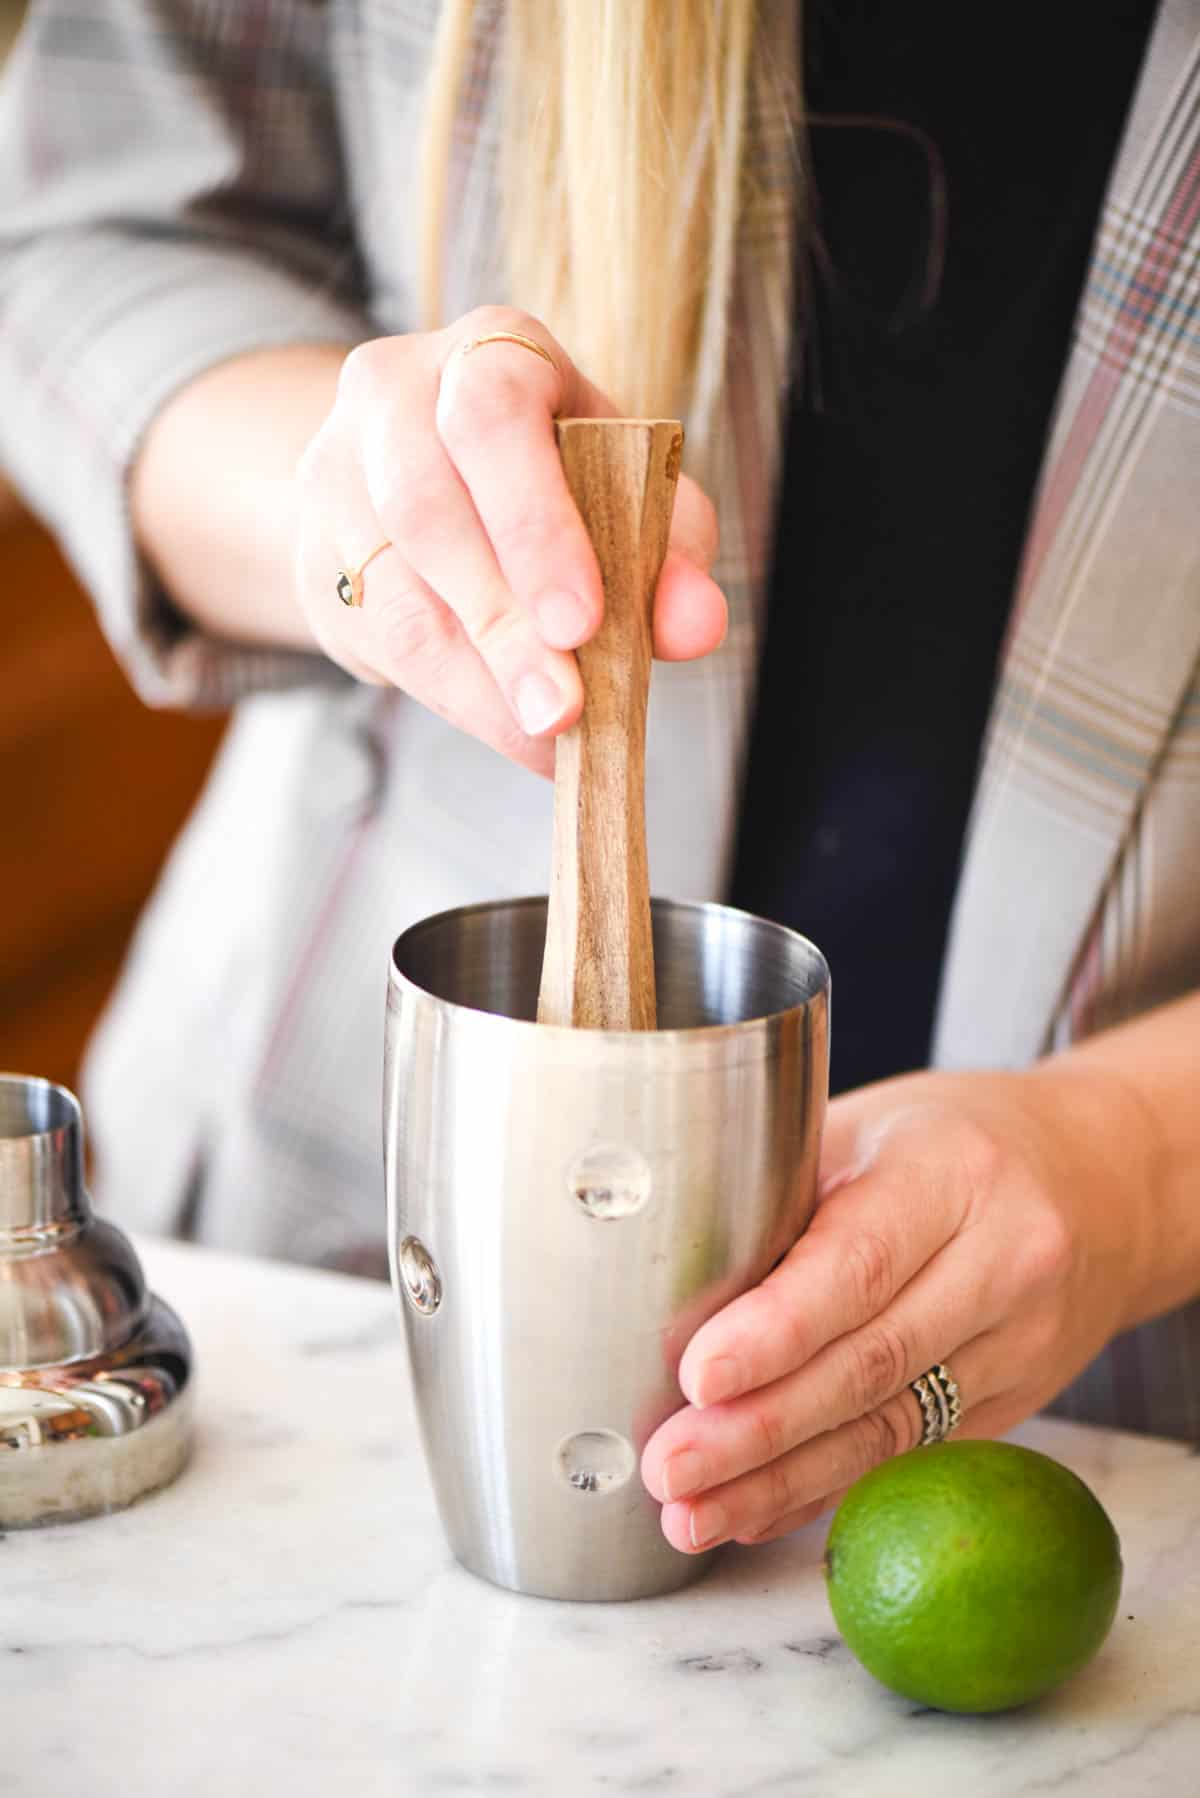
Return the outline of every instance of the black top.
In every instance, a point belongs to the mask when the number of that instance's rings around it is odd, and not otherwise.
[[[925,1064],[970,799],[1035,483],[1095,226],[1155,8],[1152,0],[979,8],[841,1],[807,8],[806,76],[817,227],[802,267],[807,345],[791,403],[766,641],[730,900],[802,930],[826,952],[834,978],[832,1089],[840,1090]],[[859,115],[860,123],[821,123],[819,115]]]

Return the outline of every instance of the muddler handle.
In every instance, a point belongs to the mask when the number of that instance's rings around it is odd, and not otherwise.
[[[657,1021],[645,830],[644,789],[645,731],[652,653],[651,609],[668,539],[683,442],[682,426],[674,421],[568,419],[557,422],[558,443],[566,478],[597,553],[604,590],[605,618],[597,635],[577,651],[585,695],[581,720],[557,740],[554,831],[547,935],[538,1010],[538,1022],[615,1030],[652,1030]]]

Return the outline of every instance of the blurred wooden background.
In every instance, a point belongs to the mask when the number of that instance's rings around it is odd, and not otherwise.
[[[4,595],[5,638],[0,673],[0,1068],[49,1076],[73,1086],[85,1041],[116,976],[133,926],[177,831],[198,792],[222,730],[222,720],[151,712],[134,696],[99,632],[89,604],[48,537],[11,500],[0,495],[0,586]]]
[[[19,27],[25,8],[25,0],[0,0],[0,59],[6,54]]]

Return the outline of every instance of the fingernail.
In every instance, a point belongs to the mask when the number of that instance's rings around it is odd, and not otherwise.
[[[740,1361],[733,1357],[724,1356],[716,1358],[707,1364],[699,1382],[699,1402],[705,1406],[716,1403],[738,1394],[745,1389]]]
[[[567,590],[546,592],[534,602],[534,612],[540,632],[547,643],[556,648],[567,649],[577,647],[587,634],[591,620],[590,611],[577,595]]]
[[[665,1499],[669,1502],[688,1496],[702,1488],[705,1484],[703,1459],[697,1451],[689,1449],[675,1453],[665,1462],[662,1473],[662,1483]]]
[[[728,1519],[724,1506],[717,1501],[692,1508],[689,1521],[690,1538],[694,1548],[703,1549],[714,1545],[728,1534]]]
[[[515,689],[515,703],[519,719],[527,735],[538,736],[551,729],[561,718],[565,709],[564,697],[548,677],[539,673],[531,673],[522,677]]]

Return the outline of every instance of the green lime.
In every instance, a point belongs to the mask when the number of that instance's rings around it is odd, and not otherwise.
[[[1011,1708],[1046,1693],[1087,1663],[1101,1647],[1112,1624],[1120,1593],[1122,1566],[1118,1537],[1100,1502],[1077,1476],[1047,1456],[1019,1446],[986,1440],[943,1444],[892,1459],[858,1481],[840,1504],[829,1533],[825,1561],[828,1594],[837,1624],[851,1651],[880,1682],[910,1699],[947,1711],[988,1712]]]

